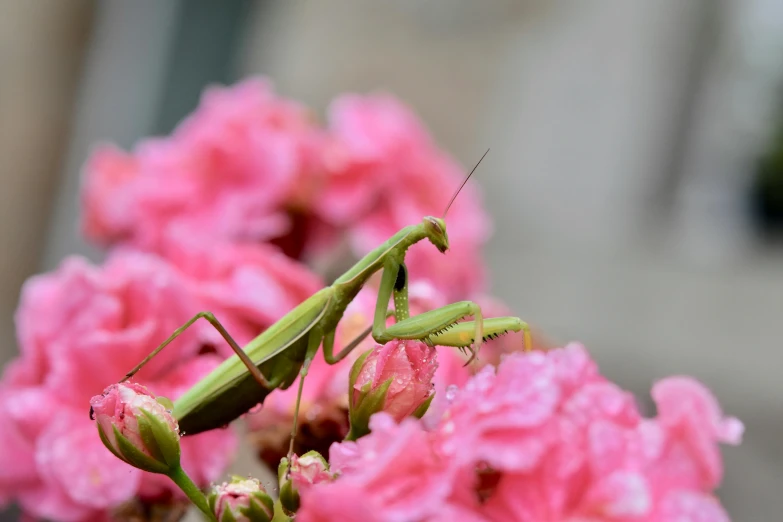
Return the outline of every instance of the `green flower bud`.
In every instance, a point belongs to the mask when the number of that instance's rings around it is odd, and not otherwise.
[[[215,487],[208,498],[209,506],[219,522],[270,522],[274,516],[274,502],[257,479],[234,476],[231,481]]]
[[[100,437],[105,446],[118,458],[142,470],[156,473],[169,474],[180,467],[180,438],[177,425],[169,410],[150,393],[144,386],[128,383],[122,383],[109,386],[102,395],[91,398],[91,413],[96,420]]]

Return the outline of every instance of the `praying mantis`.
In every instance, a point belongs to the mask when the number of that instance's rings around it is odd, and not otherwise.
[[[530,328],[518,317],[483,318],[479,305],[470,301],[457,302],[410,317],[408,301],[408,272],[404,262],[407,249],[425,238],[443,254],[450,248],[445,219],[449,208],[465,184],[489,151],[487,150],[451,199],[442,218],[425,216],[420,223],[402,228],[388,240],[366,255],[330,285],[313,294],[242,348],[236,342],[211,312],[201,312],[190,319],[125,376],[121,382],[128,380],[147,362],[199,319],[205,319],[219,332],[235,353],[197,383],[174,402],[173,414],[183,435],[190,435],[225,426],[263,401],[274,389],[288,389],[300,375],[292,432],[292,443],[297,431],[298,412],[305,378],[320,346],[327,364],[335,364],[343,359],[370,334],[377,343],[384,344],[392,340],[420,340],[432,346],[448,346],[472,352],[468,364],[475,358],[482,341],[510,332],[523,331],[525,348],[531,347]],[[335,331],[347,307],[372,275],[382,272],[372,325],[339,351],[334,353]],[[387,318],[393,314],[396,323],[387,327]],[[393,311],[387,309],[393,296]],[[462,321],[472,315],[472,321]]]

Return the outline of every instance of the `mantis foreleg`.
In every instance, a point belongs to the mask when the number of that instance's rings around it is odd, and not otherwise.
[[[372,333],[372,324],[363,331],[344,347],[337,354],[333,354],[333,343],[327,346],[326,341],[324,344],[324,359],[329,364],[334,364],[345,358],[354,349]]]
[[[373,325],[370,325],[342,348],[337,354],[333,354],[334,343],[328,343],[324,340],[324,359],[329,364],[334,364],[342,360],[358,346],[363,341],[373,332]],[[390,309],[386,314],[386,318],[394,316],[396,311]]]
[[[484,319],[484,336],[483,341],[488,341],[510,332],[516,332],[523,331],[523,336],[524,350],[528,351],[532,349],[532,340],[529,325],[516,317],[498,317],[494,318]],[[473,336],[475,331],[475,327],[470,320],[465,322],[461,322],[449,328],[444,332],[430,336],[430,340],[434,345],[441,346],[463,347],[473,342]]]
[[[409,308],[407,296],[407,270],[403,262],[390,255],[385,262],[377,300],[372,332],[374,340],[382,344],[397,339],[421,340],[432,344],[431,336],[442,333],[465,317],[474,316],[472,324],[473,330],[472,341],[467,342],[465,346],[470,346],[474,358],[483,339],[483,318],[480,306],[474,302],[466,301],[455,303],[411,317],[409,315]],[[392,294],[394,295],[395,316],[398,320],[394,325],[386,327],[385,311]],[[470,335],[466,335],[466,339],[471,339]]]

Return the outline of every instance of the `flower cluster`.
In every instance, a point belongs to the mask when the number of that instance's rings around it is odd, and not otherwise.
[[[431,521],[605,521],[609,522],[728,521],[728,516],[712,493],[723,476],[718,442],[738,444],[744,427],[736,418],[725,418],[712,395],[696,380],[676,376],[656,383],[651,393],[659,409],[655,418],[642,418],[631,395],[604,378],[581,345],[572,344],[560,350],[509,355],[496,369],[487,366],[455,394],[437,426],[429,430],[420,422],[410,418],[398,423],[387,413],[376,414],[371,421],[371,433],[355,442],[334,443],[330,451],[331,470],[339,474],[335,480],[316,485],[303,492],[297,522],[337,520],[364,522],[406,520]]]
[[[33,278],[26,283],[16,318],[22,355],[6,369],[0,389],[0,463],[0,491],[17,500],[28,514],[52,520],[96,520],[103,513],[135,497],[151,503],[165,500],[176,491],[168,478],[137,470],[113,456],[104,447],[88,414],[90,398],[120,378],[190,316],[191,297],[186,279],[162,260],[143,253],[117,252],[100,268],[78,259],[68,259],[57,272]],[[201,331],[197,328],[187,333],[140,372],[137,378],[156,393],[173,399],[219,364],[221,358],[212,353],[199,355]],[[182,465],[201,487],[218,478],[230,460],[237,442],[232,431],[218,430],[182,440]]]
[[[397,100],[387,95],[345,95],[333,101],[326,126],[320,128],[304,107],[276,95],[267,81],[256,77],[232,87],[213,87],[206,90],[197,111],[180,124],[170,137],[142,140],[130,154],[108,144],[97,148],[85,167],[83,232],[91,239],[105,245],[128,244],[155,252],[169,251],[171,242],[183,237],[198,237],[201,244],[238,240],[279,245],[288,257],[301,260],[334,247],[341,238],[347,241],[355,257],[366,254],[404,226],[418,223],[424,215],[441,215],[465,173],[455,162],[437,148],[415,115]],[[484,291],[484,265],[480,254],[491,228],[476,187],[468,183],[448,214],[452,255],[445,257],[427,245],[412,247],[407,263],[415,277],[431,280],[451,301]]]
[[[418,223],[425,214],[440,215],[465,172],[438,148],[410,109],[388,95],[349,95],[336,99],[323,126],[300,104],[277,95],[265,79],[252,78],[230,87],[208,87],[195,111],[169,136],[144,139],[130,153],[108,144],[97,146],[84,167],[81,230],[89,240],[108,249],[106,261],[96,265],[79,258],[67,258],[55,272],[31,278],[24,287],[16,317],[20,356],[6,369],[0,382],[0,501],[16,501],[28,515],[55,520],[96,520],[139,501],[143,509],[172,503],[178,493],[167,477],[134,469],[105,450],[87,413],[88,401],[126,373],[176,329],[201,310],[212,311],[241,345],[254,337],[322,286],[336,268],[345,266],[344,246],[354,259],[371,250],[403,226]],[[422,310],[457,299],[482,299],[484,266],[480,251],[491,228],[476,187],[469,182],[447,214],[453,255],[443,256],[427,243],[412,249],[407,262],[413,281],[427,281],[429,296],[417,305],[412,286],[412,302]],[[175,399],[231,353],[218,332],[197,322],[133,378],[155,394]],[[348,373],[357,356],[373,345],[369,340],[338,366],[327,366],[319,356],[312,365],[303,411],[311,419],[331,423],[328,433],[308,430],[317,436],[299,445],[302,451],[343,438],[348,430]],[[220,430],[181,439],[181,465],[201,488],[218,478],[230,461],[236,441],[232,430]],[[295,387],[271,394],[263,412],[250,423],[267,452],[271,435],[290,431]],[[337,331],[337,350],[371,323],[375,290],[369,287],[360,295]],[[450,380],[435,375],[437,403]],[[332,259],[335,265],[314,267],[321,259]]]

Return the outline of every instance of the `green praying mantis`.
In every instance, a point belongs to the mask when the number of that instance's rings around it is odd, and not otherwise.
[[[310,365],[321,345],[326,363],[335,364],[342,360],[370,334],[377,343],[384,344],[392,340],[419,340],[433,346],[448,346],[471,352],[468,364],[475,358],[482,342],[506,333],[523,331],[525,348],[530,347],[530,329],[526,323],[515,317],[483,318],[479,305],[470,301],[462,301],[410,317],[408,301],[408,274],[404,261],[408,248],[425,238],[443,254],[450,248],[445,219],[449,208],[465,184],[489,151],[487,150],[451,199],[442,218],[427,216],[418,224],[405,227],[360,260],[331,285],[322,289],[300,304],[242,348],[236,342],[211,312],[200,312],[178,329],[120,381],[125,382],[178,336],[199,319],[206,319],[236,352],[174,402],[173,415],[178,422],[182,435],[190,435],[225,426],[260,403],[275,389],[287,389],[300,376],[292,430],[292,444],[297,432],[298,411],[305,379]],[[379,270],[382,274],[372,325],[335,354],[334,349],[336,328],[348,306],[370,278]],[[387,318],[393,314],[396,323],[387,327]],[[388,308],[393,296],[393,311]]]

